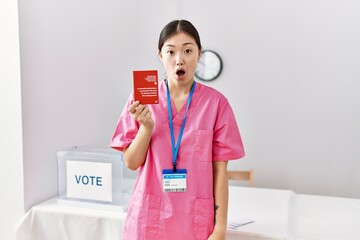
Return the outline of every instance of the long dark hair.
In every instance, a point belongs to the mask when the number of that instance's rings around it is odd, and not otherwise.
[[[192,24],[192,23],[186,20],[174,20],[167,24],[162,30],[159,37],[158,45],[158,49],[160,52],[162,48],[167,39],[168,39],[175,34],[181,32],[183,32],[191,36],[195,41],[199,49],[200,52],[202,48],[201,45],[200,37],[197,30]]]

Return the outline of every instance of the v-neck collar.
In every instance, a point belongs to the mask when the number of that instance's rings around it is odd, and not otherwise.
[[[182,122],[184,118],[185,112],[186,104],[188,100],[189,94],[179,110],[178,112],[175,105],[175,103],[172,97],[170,96],[171,103],[172,115],[173,113],[172,117],[173,125],[176,126],[181,126]]]
[[[178,126],[180,127],[184,118],[185,113],[186,109],[186,104],[188,100],[189,96],[189,94],[186,99],[182,105],[179,111],[176,110],[176,106],[171,96],[170,98],[171,100],[172,118],[173,124],[174,126]],[[165,79],[162,83],[161,87],[162,89],[162,93],[164,97],[161,102],[162,102],[162,108],[163,112],[166,116],[167,120],[168,118],[167,98],[166,88],[166,84],[165,81],[166,81]],[[197,91],[198,85],[195,89],[194,95]],[[192,97],[194,98],[196,96]]]

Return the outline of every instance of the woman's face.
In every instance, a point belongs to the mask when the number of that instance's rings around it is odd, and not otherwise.
[[[183,32],[180,32],[169,38],[164,44],[159,55],[160,60],[163,62],[168,77],[170,81],[174,80],[179,82],[185,83],[193,81],[197,63],[200,57],[200,52],[198,47],[194,39],[189,35]]]

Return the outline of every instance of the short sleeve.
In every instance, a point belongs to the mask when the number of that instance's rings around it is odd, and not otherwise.
[[[225,99],[218,111],[216,120],[214,128],[213,143],[213,161],[220,161],[233,160],[241,158],[245,155],[243,144],[235,117],[232,109],[227,99]]]
[[[111,147],[120,151],[122,151],[130,145],[130,144],[134,139],[138,131],[139,127],[139,125],[127,110],[130,105],[134,102],[133,97],[133,93],[129,98],[122,112],[111,139],[110,143],[110,147]]]

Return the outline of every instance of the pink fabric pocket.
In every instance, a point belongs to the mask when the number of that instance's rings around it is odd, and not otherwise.
[[[193,226],[194,232],[194,236],[196,240],[203,240],[207,239],[212,232],[213,231],[214,223],[214,202],[212,198],[210,199],[196,199],[194,209],[194,216],[193,220],[194,228]]]
[[[160,210],[162,197],[160,196],[153,195],[141,193],[140,191],[136,191],[131,199],[131,203],[128,210],[127,215],[125,222],[124,230],[123,239],[127,240],[131,240],[135,239],[140,240],[140,239],[149,240],[153,239],[157,234],[159,230],[159,226]]]

